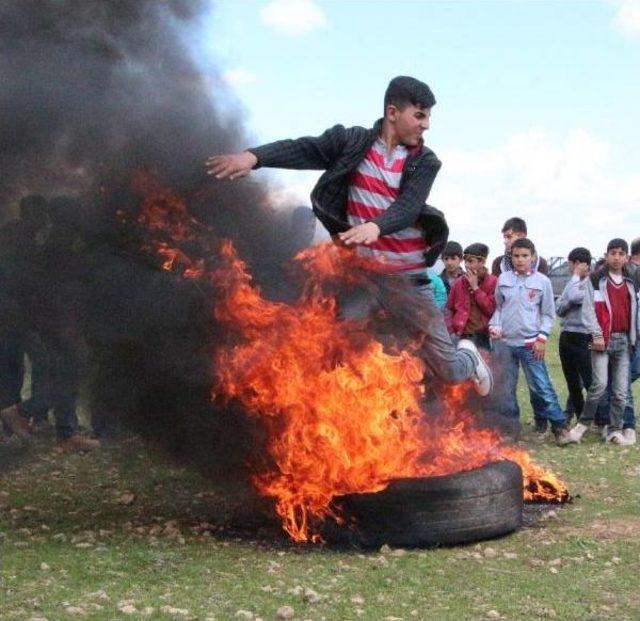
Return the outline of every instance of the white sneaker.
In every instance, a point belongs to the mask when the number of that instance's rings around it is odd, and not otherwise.
[[[461,339],[458,343],[457,348],[465,350],[471,353],[475,362],[475,370],[473,376],[474,386],[477,393],[481,396],[486,396],[493,390],[493,378],[491,370],[478,351],[474,343],[467,339]]]
[[[589,425],[586,425],[581,423],[577,423],[568,433],[571,442],[575,443],[579,443],[589,429]]]
[[[629,445],[635,445],[637,441],[636,430],[632,428],[627,428],[623,430],[623,435],[626,440],[627,440]]]
[[[623,434],[622,430],[616,430],[607,435],[605,442],[622,446],[626,446],[632,444]]]

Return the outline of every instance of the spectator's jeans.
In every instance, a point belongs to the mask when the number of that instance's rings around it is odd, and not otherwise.
[[[611,396],[609,412],[610,424],[610,431],[621,430],[623,422],[623,415],[627,401],[627,395],[629,388],[630,354],[629,340],[626,333],[612,333],[607,350],[603,352],[592,351],[592,383],[588,391],[583,413],[578,422],[588,425],[593,421],[599,402],[606,390],[610,372],[611,375]]]
[[[442,312],[436,305],[433,292],[429,285],[415,286],[409,283],[406,278],[400,276],[373,274],[369,278],[369,287],[354,289],[340,299],[340,316],[345,319],[361,319],[373,317],[382,310],[391,319],[392,333],[405,332],[412,339],[421,339],[421,345],[417,352],[435,376],[447,382],[459,383],[471,378],[475,370],[475,358],[469,351],[456,349],[447,330]]]
[[[581,416],[584,406],[584,400],[582,388],[588,389],[591,384],[592,378],[591,349],[590,351],[591,335],[582,333],[564,331],[560,332],[559,348],[559,355],[571,402],[577,418]]]
[[[551,382],[544,360],[539,361],[535,359],[531,348],[520,346],[512,346],[503,344],[504,352],[503,360],[505,365],[503,370],[504,384],[503,397],[501,407],[502,414],[513,418],[519,418],[520,413],[516,395],[519,370],[521,365],[531,394],[535,397],[540,405],[537,415],[550,422],[553,428],[564,427],[566,423],[565,415],[559,404],[555,390]]]

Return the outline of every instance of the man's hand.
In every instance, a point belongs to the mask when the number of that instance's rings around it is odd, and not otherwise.
[[[218,179],[228,179],[232,180],[243,177],[248,175],[252,169],[257,163],[257,157],[252,153],[248,151],[241,152],[243,153],[212,156],[206,161],[207,173],[214,176]]]
[[[463,275],[467,282],[471,291],[475,291],[478,287],[478,276],[476,272],[469,270]]]
[[[491,339],[496,340],[498,340],[502,338],[502,332],[501,328],[494,326],[489,326],[488,330],[490,335]]]
[[[540,361],[544,360],[546,349],[546,343],[542,341],[535,341],[533,345],[533,355],[535,360]]]
[[[372,222],[368,222],[353,227],[346,231],[338,234],[341,241],[346,245],[353,245],[362,244],[367,245],[373,243],[379,238],[380,232],[379,226]]]
[[[605,342],[603,337],[593,337],[592,344],[591,342],[591,347],[592,351],[602,352],[605,351]]]

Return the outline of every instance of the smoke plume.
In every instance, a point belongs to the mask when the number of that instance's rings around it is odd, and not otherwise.
[[[239,111],[235,119],[220,115],[218,103],[232,98],[214,68],[205,70],[196,61],[190,35],[200,32],[212,4],[203,0],[130,0],[121,3],[96,0],[5,0],[0,6],[0,221],[8,221],[18,198],[28,193],[40,193],[49,199],[62,194],[74,197],[74,202],[66,201],[66,219],[84,227],[86,248],[81,257],[80,290],[59,302],[82,312],[82,335],[89,353],[85,369],[92,407],[97,418],[122,420],[147,436],[158,437],[173,450],[203,465],[242,464],[252,439],[243,430],[242,417],[232,410],[213,411],[209,396],[211,377],[210,347],[215,335],[207,292],[147,263],[114,233],[114,215],[136,211],[142,195],[130,185],[133,173],[144,170],[187,200],[194,215],[222,238],[230,238],[268,283],[280,277],[275,266],[287,251],[274,241],[282,216],[267,208],[264,189],[249,179],[235,184],[214,182],[205,174],[204,161],[208,155],[236,150],[248,146]],[[58,287],[59,274],[50,274],[48,297],[66,289]]]

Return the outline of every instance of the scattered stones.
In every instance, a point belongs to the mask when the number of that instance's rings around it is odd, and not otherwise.
[[[240,619],[246,621],[254,621],[255,617],[253,613],[249,611],[240,609],[241,610],[236,611],[235,615],[235,618]]]
[[[483,550],[483,554],[485,558],[494,558],[498,555],[495,549],[490,547],[488,547]]]
[[[491,609],[487,612],[486,616],[490,619],[500,619],[501,617],[500,613],[496,610]]]
[[[280,606],[277,610],[276,614],[279,619],[285,619],[283,620],[293,619],[295,615],[294,609],[291,606],[285,605],[284,606]]]
[[[354,604],[360,606],[364,604],[365,602],[364,598],[360,595],[356,595],[356,596],[351,597],[350,601]]]
[[[84,608],[77,606],[76,606],[69,605],[64,608],[66,613],[71,615],[78,616],[82,616],[86,614],[86,612]]]
[[[138,612],[135,606],[135,602],[132,600],[121,600],[117,605],[117,609],[124,614],[134,614]]]
[[[48,571],[51,569],[49,565],[45,562],[41,562],[40,565],[40,570],[43,571]]]
[[[129,491],[127,491],[120,495],[117,500],[118,504],[127,506],[133,504],[136,498],[135,494]]]
[[[189,616],[190,612],[188,609],[177,608],[169,605],[165,605],[160,607],[160,611],[164,613],[176,616],[182,616],[184,617]]]
[[[303,591],[303,600],[308,603],[313,604],[319,602],[321,598],[319,594],[311,588],[305,587]]]

